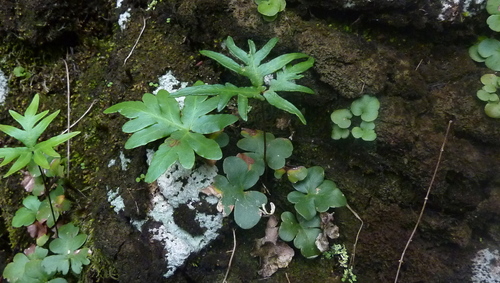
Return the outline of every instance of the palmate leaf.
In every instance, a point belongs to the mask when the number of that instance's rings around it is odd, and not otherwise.
[[[288,201],[295,204],[295,208],[298,213],[307,220],[309,220],[316,216],[318,212],[325,212],[331,207],[340,207],[346,205],[346,199],[342,192],[337,188],[335,183],[329,180],[324,180],[324,169],[318,166],[315,166],[308,169],[308,176],[303,180],[292,185],[297,191],[290,192],[287,197]]]
[[[256,171],[248,170],[248,165],[243,159],[233,156],[225,159],[223,164],[223,168],[226,176],[217,175],[213,186],[220,190],[222,194],[221,202],[223,206],[225,215],[229,215],[234,207],[234,215],[235,221],[241,228],[246,229],[252,228],[257,224],[261,217],[259,209],[263,204],[267,203],[267,198],[263,193],[256,191],[246,191],[250,188],[255,185],[258,180],[259,175]]]
[[[7,177],[25,167],[32,161],[39,166],[45,169],[50,169],[48,157],[61,157],[54,149],[55,147],[80,133],[81,132],[74,132],[63,134],[53,137],[48,140],[38,143],[37,142],[40,136],[57,115],[59,111],[53,113],[46,117],[49,111],[44,111],[40,113],[36,114],[39,103],[39,96],[37,93],[26,110],[24,116],[12,110],[9,110],[10,115],[22,126],[22,130],[9,125],[0,125],[0,131],[18,140],[23,143],[26,147],[6,148],[0,148],[0,157],[4,160],[0,163],[0,167],[16,160],[4,177]]]
[[[59,237],[50,242],[49,246],[50,250],[56,255],[51,255],[43,259],[42,266],[49,273],[60,271],[65,275],[68,273],[70,266],[72,271],[77,274],[80,274],[82,269],[82,265],[88,265],[91,261],[88,259],[89,249],[85,248],[80,249],[87,239],[87,234],[79,234],[79,228],[70,223],[69,223],[59,227]]]
[[[156,96],[148,93],[144,94],[143,101],[131,101],[119,103],[105,110],[104,113],[111,113],[118,112],[131,120],[124,124],[122,128],[125,133],[133,133],[124,146],[128,149],[138,147],[159,139],[166,138],[154,155],[145,178],[145,182],[153,182],[162,174],[178,159],[183,167],[189,169],[193,167],[195,159],[195,153],[205,158],[215,160],[222,158],[222,153],[217,142],[203,135],[221,131],[227,126],[237,121],[237,116],[226,114],[206,115],[216,108],[219,103],[219,97],[196,96],[188,96],[184,101],[184,106],[181,110],[178,102],[166,90],[160,90]]]
[[[321,253],[315,243],[317,237],[321,232],[320,225],[321,221],[318,215],[309,220],[305,219],[297,214],[298,222],[293,213],[286,211],[281,214],[282,223],[279,229],[279,235],[282,240],[287,241],[293,241],[295,246],[300,249],[303,256],[307,258],[313,258],[317,256]]]

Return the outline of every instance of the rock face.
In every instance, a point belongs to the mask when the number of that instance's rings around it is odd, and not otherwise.
[[[222,40],[230,34],[241,47],[251,38],[259,48],[273,36],[280,39],[272,55],[301,51],[310,55],[317,61],[300,83],[315,90],[315,95],[289,93],[287,97],[303,112],[308,122],[307,127],[284,112],[254,102],[249,122],[226,129],[234,143],[239,137],[239,126],[273,132],[276,136],[293,138],[294,151],[288,165],[323,166],[328,179],[334,180],[365,223],[357,246],[354,270],[359,282],[393,282],[401,252],[417,218],[438,157],[448,121],[454,121],[421,225],[405,257],[400,282],[469,282],[474,268],[471,264],[478,250],[499,250],[492,244],[500,239],[499,216],[500,121],[487,117],[475,93],[481,86],[479,78],[489,70],[471,60],[466,52],[479,35],[492,35],[486,27],[482,1],[314,0],[288,1],[286,10],[273,22],[263,21],[252,0],[235,1],[190,0],[136,1],[107,1],[5,0],[0,6],[0,36],[4,39],[0,49],[0,68],[8,81],[9,93],[0,111],[0,124],[12,124],[6,109],[22,110],[35,92],[44,97],[42,109],[66,109],[66,72],[63,58],[68,65],[73,122],[92,105],[75,129],[83,132],[72,143],[72,184],[86,196],[77,191],[69,192],[75,208],[70,217],[79,221],[83,230],[91,236],[88,245],[94,252],[94,260],[84,273],[87,280],[109,282],[162,282],[170,270],[170,282],[220,282],[224,278],[233,246],[232,228],[236,228],[237,247],[229,274],[229,282],[259,282],[259,261],[250,255],[256,241],[265,235],[264,221],[254,229],[240,230],[228,217],[209,246],[196,254],[185,253],[178,269],[171,268],[174,251],[165,248],[159,235],[171,232],[149,213],[155,208],[155,186],[134,180],[147,171],[146,148],[124,150],[124,142],[129,137],[120,130],[125,120],[115,115],[103,115],[103,110],[118,102],[140,99],[145,92],[152,92],[159,77],[169,70],[181,81],[214,83],[237,82],[243,80],[197,52],[203,48],[225,53]],[[333,141],[330,137],[332,124],[329,118],[332,111],[345,107],[364,94],[376,95],[381,106],[376,124],[377,140],[369,143],[352,139]],[[11,244],[17,249],[23,249],[28,242],[19,242],[24,231],[7,228],[20,202],[20,186],[15,179],[1,179],[0,207],[5,225],[0,225],[0,268],[12,259]],[[286,270],[278,270],[273,276],[273,282],[331,282],[342,275],[335,262],[319,258],[306,261],[296,252]],[[209,215],[219,215],[211,205],[179,205],[179,213],[170,212],[178,226],[194,235],[204,234],[208,227],[200,227],[195,211],[203,210]],[[335,222],[340,228],[340,240],[351,248],[360,222],[346,209],[336,209]],[[266,183],[278,214],[294,207],[285,199],[292,187],[269,177]],[[118,188],[124,207],[117,215],[109,205],[107,192]],[[128,171],[109,165],[121,152],[130,159]],[[278,254],[274,245],[270,253],[267,248],[262,253],[272,272],[279,266],[269,254]],[[19,65],[34,75],[30,78],[14,77],[12,70]],[[128,10],[130,17],[123,30],[118,25],[119,15]],[[67,122],[59,119],[53,123],[53,132],[61,132]],[[136,229],[130,220],[146,220],[142,229]],[[2,137],[1,146],[15,143]],[[228,156],[236,152],[234,145],[227,148]],[[282,246],[287,259],[293,253]],[[154,237],[145,230],[157,231]]]

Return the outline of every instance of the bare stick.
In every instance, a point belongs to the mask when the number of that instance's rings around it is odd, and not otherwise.
[[[68,133],[70,129],[70,118],[71,113],[70,100],[70,79],[68,66],[66,60],[62,59],[65,65],[66,74],[67,86],[67,129]],[[69,178],[70,164],[70,139],[68,139],[67,142],[67,159],[66,178],[70,179]]]
[[[347,204],[345,205],[361,223],[356,236],[355,241],[353,245],[353,248],[350,260],[349,267],[349,268],[353,268],[355,256],[357,243],[358,242],[360,233],[363,227],[364,223],[363,221],[357,213]]]
[[[225,276],[222,283],[226,283],[227,282],[227,278],[232,264],[232,262],[234,255],[236,247],[236,238],[235,229],[232,229],[233,235],[233,247],[231,255],[228,266]]]
[[[137,45],[146,27],[146,18],[143,18],[144,23],[143,26],[143,27],[135,43],[127,57],[125,59],[123,65],[125,65],[128,59],[129,59]]]
[[[423,59],[421,59],[415,69],[415,71],[417,71],[423,61]]]
[[[64,130],[61,134],[63,134],[65,133],[70,131],[68,130],[74,127],[80,120],[84,118],[84,116],[86,116],[93,106],[97,101],[97,99],[96,99],[94,100],[93,100],[91,104],[85,112],[85,113],[81,115],[79,119],[69,126],[69,129]]]
[[[394,282],[397,283],[400,271],[403,261],[405,253],[409,246],[415,234],[420,222],[428,200],[429,195],[436,177],[444,150],[447,140],[451,125],[453,121],[450,120],[446,131],[440,151],[438,158],[433,175],[428,188],[427,191],[422,208],[419,215],[417,222],[411,234],[401,255],[396,275]]]

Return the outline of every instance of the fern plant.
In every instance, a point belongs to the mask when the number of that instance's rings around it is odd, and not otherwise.
[[[218,97],[197,96],[187,97],[184,102],[184,107],[181,109],[177,101],[165,90],[160,90],[156,96],[149,93],[144,94],[142,101],[130,101],[118,103],[105,110],[104,113],[111,113],[118,112],[128,118],[133,119],[123,125],[122,130],[127,133],[134,133],[125,144],[125,148],[129,149],[141,146],[159,139],[166,138],[154,155],[145,178],[145,182],[152,182],[167,170],[177,159],[183,167],[189,169],[194,166],[195,158],[195,153],[207,159],[218,160],[222,158],[222,152],[219,145],[215,140],[205,137],[204,135],[221,131],[227,126],[237,121],[237,117],[229,114],[220,114],[206,115],[216,108],[219,102]]]
[[[278,42],[278,38],[273,38],[266,43],[260,50],[257,50],[255,44],[252,40],[248,40],[249,51],[247,52],[237,46],[229,35],[225,42],[230,54],[244,64],[240,64],[231,58],[223,54],[208,50],[203,50],[199,53],[216,61],[228,69],[238,74],[246,77],[250,80],[251,86],[239,87],[229,83],[223,84],[193,86],[179,90],[170,95],[177,97],[179,96],[202,95],[216,95],[220,97],[218,108],[219,111],[224,108],[232,97],[237,96],[238,111],[243,120],[247,121],[249,109],[248,99],[252,98],[261,100],[265,100],[272,105],[297,116],[303,124],[307,124],[305,118],[295,105],[278,95],[278,92],[302,92],[310,94],[315,93],[311,88],[296,84],[295,80],[299,79],[303,77],[302,73],[312,67],[314,63],[314,59],[306,54],[302,53],[294,53],[284,54],[264,63],[261,62],[269,55],[271,51]],[[298,59],[307,59],[294,64],[288,64]]]
[[[4,177],[7,177],[23,168],[32,162],[42,168],[46,169],[50,169],[49,158],[58,158],[61,156],[53,149],[58,145],[79,134],[81,132],[72,132],[56,136],[42,142],[37,142],[41,135],[52,121],[58,115],[59,110],[45,117],[49,111],[47,110],[40,113],[36,114],[39,104],[39,96],[37,93],[25,112],[24,116],[10,109],[9,113],[24,129],[20,129],[9,125],[0,125],[0,131],[22,142],[26,146],[11,148],[8,147],[0,148],[0,157],[4,160],[0,163],[0,167],[6,165],[12,161],[16,160]]]
[[[21,125],[22,129],[7,125],[0,125],[1,131],[23,143],[25,147],[8,147],[0,148],[1,167],[15,161],[4,177],[9,176],[26,167],[29,171],[25,174],[24,187],[32,194],[24,198],[23,207],[18,210],[12,220],[12,227],[18,227],[27,226],[31,236],[36,239],[36,245],[34,244],[23,253],[18,253],[14,256],[13,261],[6,266],[2,275],[12,283],[17,282],[45,282],[58,283],[67,282],[65,278],[58,277],[58,270],[66,276],[71,261],[71,270],[78,275],[82,271],[82,265],[89,264],[88,256],[91,251],[87,248],[81,248],[88,237],[84,234],[78,233],[79,229],[70,223],[57,228],[57,224],[61,213],[70,209],[70,202],[65,198],[62,181],[58,183],[55,189],[51,191],[46,190],[50,187],[46,182],[46,177],[63,178],[64,170],[60,162],[60,155],[53,149],[58,145],[79,134],[79,132],[74,132],[58,135],[41,142],[37,141],[57,115],[59,110],[47,116],[49,110],[37,114],[39,103],[39,94],[35,96],[23,115],[9,109],[10,115]],[[49,241],[49,230],[53,226],[59,238]],[[48,249],[42,248],[49,242],[50,251],[55,254],[49,255]]]

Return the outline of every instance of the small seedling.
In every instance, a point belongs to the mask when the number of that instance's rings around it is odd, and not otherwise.
[[[366,141],[372,141],[376,139],[375,126],[373,122],[378,116],[378,112],[380,107],[380,104],[377,98],[369,95],[363,95],[362,97],[352,102],[350,109],[343,109],[335,110],[331,115],[331,119],[334,124],[332,129],[331,138],[335,140],[344,139],[348,137],[351,131],[354,138],[360,138]],[[361,119],[360,125],[352,128],[350,132],[349,127],[352,127],[352,120],[355,119]]]
[[[286,1],[284,0],[255,0],[255,2],[258,6],[257,8],[258,12],[262,15],[265,20],[270,22],[275,20],[277,17],[278,13],[283,11],[286,7]]]
[[[26,71],[26,69],[25,68],[21,66],[18,66],[14,68],[13,72],[14,76],[18,77],[19,78],[25,78],[27,79],[31,77],[33,75],[30,72]]]

